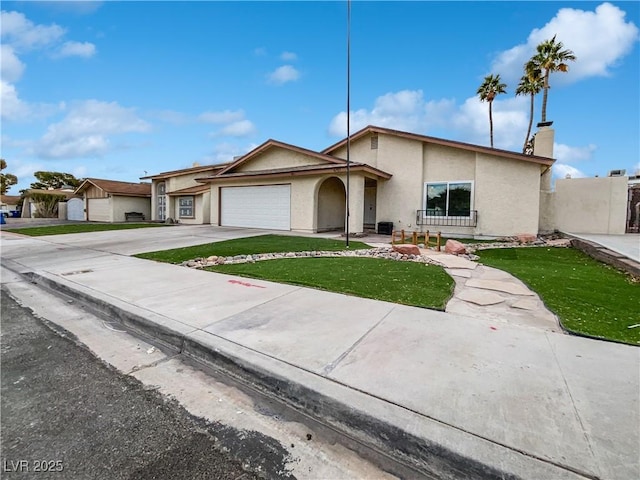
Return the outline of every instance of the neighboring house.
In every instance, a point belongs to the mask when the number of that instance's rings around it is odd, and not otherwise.
[[[9,214],[9,212],[14,212],[18,211],[18,206],[20,202],[21,196],[0,195],[0,210]]]
[[[196,166],[184,169],[165,172],[140,178],[144,180],[151,180],[151,219],[159,221],[171,220],[187,224],[208,224],[211,220],[210,208],[211,203],[209,186],[196,181],[195,178],[210,175],[214,175],[227,166],[227,163],[218,165]]]
[[[211,224],[215,225],[315,232],[345,229],[347,184],[349,189],[349,232],[359,233],[382,222],[392,222],[394,229],[418,230],[479,237],[539,233],[541,212],[541,189],[550,183],[554,131],[544,126],[536,137],[534,156],[373,126],[369,126],[351,135],[349,161],[347,165],[347,138],[320,152],[313,151],[273,140],[269,140],[212,175],[196,177],[199,182],[210,184]]]
[[[142,213],[147,221],[151,217],[151,183],[134,183],[92,178],[86,178],[74,192],[78,195],[82,195],[84,202],[84,219],[90,221],[113,222],[126,222],[126,213],[133,212]]]
[[[67,202],[71,199],[76,198],[73,188],[54,189],[29,189],[25,191],[23,196],[24,198],[21,214],[22,218],[52,217],[57,218],[60,210],[64,210],[59,208],[60,204],[66,205]],[[55,196],[61,200],[54,206],[51,211],[43,212],[44,205],[37,199],[42,198],[43,195],[51,196]]]

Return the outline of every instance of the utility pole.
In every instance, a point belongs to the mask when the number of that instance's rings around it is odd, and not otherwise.
[[[350,40],[351,10],[351,0],[347,0],[347,135],[346,172],[346,226],[345,230],[346,236],[346,248],[349,249],[349,236],[350,206],[350,49]]]

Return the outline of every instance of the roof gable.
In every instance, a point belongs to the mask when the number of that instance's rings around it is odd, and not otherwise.
[[[330,155],[346,145],[348,140],[354,142],[370,134],[384,134],[412,140],[466,150],[506,158],[542,164],[543,165],[551,165],[556,161],[551,158],[530,155],[488,147],[433,137],[370,125],[352,134],[349,138],[345,138],[323,150],[322,154]]]
[[[294,168],[315,165],[344,165],[345,161],[341,159],[289,144],[270,139],[243,156],[239,158],[217,173],[217,175],[224,175],[229,173],[246,172],[275,169],[276,168]],[[278,158],[266,158],[278,151],[286,153]]]

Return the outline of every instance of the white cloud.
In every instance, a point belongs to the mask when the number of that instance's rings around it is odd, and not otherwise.
[[[556,36],[557,41],[562,42],[565,48],[573,51],[578,60],[569,63],[569,72],[555,75],[553,83],[571,83],[587,77],[609,75],[611,70],[620,60],[631,51],[639,36],[638,27],[632,22],[625,21],[625,12],[618,7],[608,3],[602,3],[592,11],[569,8],[563,8],[544,26],[531,32],[525,44],[518,45],[498,55],[491,68],[491,72],[500,73],[507,83],[517,81],[521,76],[524,63],[534,54],[536,46],[543,41]]]
[[[428,134],[429,130],[436,128],[444,128],[457,133],[457,140],[485,145],[489,144],[489,132],[488,105],[479,101],[477,97],[471,97],[459,106],[453,100],[443,99],[425,102],[422,90],[403,90],[398,92],[391,92],[377,98],[371,110],[361,109],[351,112],[350,124],[352,133],[370,124],[383,127],[418,133]],[[493,101],[494,145],[498,148],[519,150],[524,142],[524,137],[528,123],[526,99],[519,97]],[[346,136],[346,112],[340,112],[332,120],[329,126],[329,135]]]
[[[242,120],[244,119],[245,114],[243,110],[223,110],[225,111],[211,112],[205,112],[199,115],[198,119],[202,122],[206,123],[221,124],[225,124]]]
[[[75,104],[64,119],[60,122],[49,126],[45,134],[35,146],[34,153],[42,158],[73,158],[104,155],[113,148],[110,142],[110,136],[132,132],[142,133],[150,130],[149,124],[137,116],[134,109],[123,107],[114,102],[108,103],[95,100],[90,100]]]
[[[266,56],[267,54],[267,49],[264,47],[259,47],[254,49],[254,55],[259,56]]]
[[[35,24],[26,18],[24,14],[13,11],[12,12],[2,11],[0,15],[0,20],[2,24],[2,30],[1,35],[4,40],[16,48],[22,50],[26,50],[44,47],[49,45],[57,41],[65,34],[65,30],[61,27],[55,24],[48,26]]]
[[[18,98],[17,91],[13,85],[2,80],[0,83],[0,94],[2,107],[1,114],[3,120],[16,120],[23,119],[29,116],[30,110],[29,106],[24,102]]]
[[[19,80],[24,72],[25,66],[16,55],[12,47],[3,43],[0,47],[0,67],[1,77],[3,81],[13,83]]]
[[[300,77],[300,72],[290,65],[283,65],[267,75],[268,81],[273,84],[280,85],[290,82],[298,80]]]
[[[583,178],[587,176],[583,172],[572,166],[565,164],[557,163],[552,166],[553,177],[558,178],[567,178],[568,175],[571,178]]]
[[[280,59],[287,62],[296,61],[297,59],[297,54],[296,54],[292,52],[285,51],[280,55]]]
[[[76,56],[78,57],[89,58],[96,54],[96,48],[94,44],[87,42],[82,42],[68,41],[63,44],[54,55],[54,57],[59,58],[69,57]]]
[[[572,147],[567,145],[555,143],[554,146],[554,156],[558,162],[565,163],[571,163],[583,161],[591,159],[593,152],[597,149],[596,145],[591,144],[584,147]]]
[[[247,120],[242,120],[240,121],[234,122],[226,126],[216,133],[216,136],[224,136],[243,137],[248,136],[255,133],[256,129],[254,125],[251,121]]]
[[[243,147],[230,143],[220,143],[215,145],[211,156],[209,156],[205,159],[206,163],[224,163],[233,161],[235,157],[244,155],[258,146],[257,144],[252,144]]]

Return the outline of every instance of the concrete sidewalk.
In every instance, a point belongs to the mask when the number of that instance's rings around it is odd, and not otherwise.
[[[210,363],[264,391],[268,391],[330,425],[422,471],[443,478],[595,478],[621,479],[640,478],[639,397],[640,348],[570,336],[540,328],[496,322],[489,318],[470,317],[162,264],[125,256],[139,248],[126,242],[131,232],[101,232],[97,235],[27,238],[2,232],[2,265],[46,287],[68,295],[179,351]],[[159,250],[150,236],[147,250]],[[139,232],[135,235],[155,235],[150,232]]]

